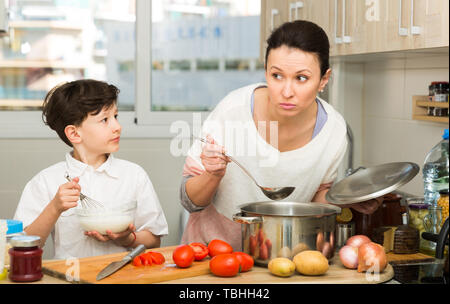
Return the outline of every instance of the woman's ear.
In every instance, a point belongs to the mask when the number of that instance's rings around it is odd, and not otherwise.
[[[319,87],[319,91],[321,91],[322,92],[327,84],[331,76],[331,71],[332,73],[331,69],[328,69],[325,74],[321,79]]]
[[[76,126],[72,125],[69,125],[65,127],[64,131],[66,136],[71,143],[73,143],[77,144],[81,142],[81,137]]]

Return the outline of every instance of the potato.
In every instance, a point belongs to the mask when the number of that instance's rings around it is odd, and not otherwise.
[[[309,275],[321,275],[327,272],[329,266],[328,261],[324,255],[321,252],[312,250],[306,250],[294,256],[293,261],[295,263],[296,269],[300,274]]]
[[[279,251],[278,250],[277,257],[282,257],[290,259],[292,258],[292,254],[290,248],[287,246],[282,247]]]
[[[277,258],[271,259],[268,265],[268,268],[271,273],[277,276],[284,277],[288,277],[292,275],[295,271],[296,267],[294,263],[290,259],[281,257]]]
[[[303,251],[308,250],[310,249],[308,245],[304,243],[299,243],[293,248],[292,252],[292,256],[294,256]]]

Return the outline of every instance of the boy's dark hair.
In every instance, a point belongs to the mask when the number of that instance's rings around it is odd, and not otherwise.
[[[67,125],[72,125],[79,126],[87,118],[89,114],[95,115],[101,112],[105,108],[107,109],[116,104],[119,91],[119,89],[113,85],[100,81],[89,79],[84,80],[78,80],[66,83],[55,87],[49,91],[45,98],[43,105],[43,111],[42,116],[44,123],[57,132],[60,138],[68,145],[72,148],[72,144],[67,138],[64,131]]]
[[[320,65],[321,73],[321,77],[323,77],[329,68],[329,52],[330,46],[328,37],[323,29],[314,23],[303,20],[297,20],[295,21],[285,23],[273,31],[267,41],[268,45],[266,49],[265,60],[265,64],[267,67],[267,61],[270,51],[284,45],[301,50],[305,52],[315,53],[317,55]]]

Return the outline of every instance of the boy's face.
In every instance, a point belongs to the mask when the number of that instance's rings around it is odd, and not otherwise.
[[[117,119],[118,111],[117,106],[114,105],[107,109],[105,107],[101,112],[96,115],[89,114],[88,116],[77,129],[79,135],[81,139],[81,145],[83,145],[85,151],[94,154],[112,153],[118,151],[121,131],[121,126]]]

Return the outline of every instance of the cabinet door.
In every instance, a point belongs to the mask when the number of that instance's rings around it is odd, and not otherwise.
[[[366,27],[367,23],[366,16],[366,8],[365,1],[355,0],[342,0],[342,27],[343,25],[342,33],[344,49],[344,54],[359,54],[367,52],[367,44],[368,40],[373,38],[368,37],[366,32],[367,28]]]
[[[419,9],[415,9],[414,14],[415,14],[414,18],[420,18],[414,23],[421,27],[421,32],[423,36],[424,43],[423,47],[429,48],[434,47],[440,47],[449,46],[449,0],[415,0],[415,3],[419,2],[421,3]],[[422,17],[423,21],[423,25],[419,22]]]
[[[261,35],[260,39],[261,43],[261,50],[260,54],[262,61],[265,56],[265,52],[267,45],[266,41],[272,32],[272,31],[285,22],[288,21],[288,15],[289,11],[288,8],[289,0],[261,0]]]
[[[343,37],[344,33],[343,29],[344,25],[343,14],[343,0],[329,0],[330,10],[330,34],[329,38],[330,42],[330,56],[334,56],[341,55],[345,54],[345,46]]]
[[[404,50],[411,49],[412,45],[411,32],[410,30],[411,16],[410,12],[411,8],[411,0],[383,0],[386,4],[386,11],[387,15],[386,26],[386,41],[384,51],[389,51]]]
[[[305,19],[315,23],[321,27],[326,33],[329,39],[331,39],[332,31],[330,24],[332,20],[331,17],[331,13],[330,0],[305,0],[304,3]]]

